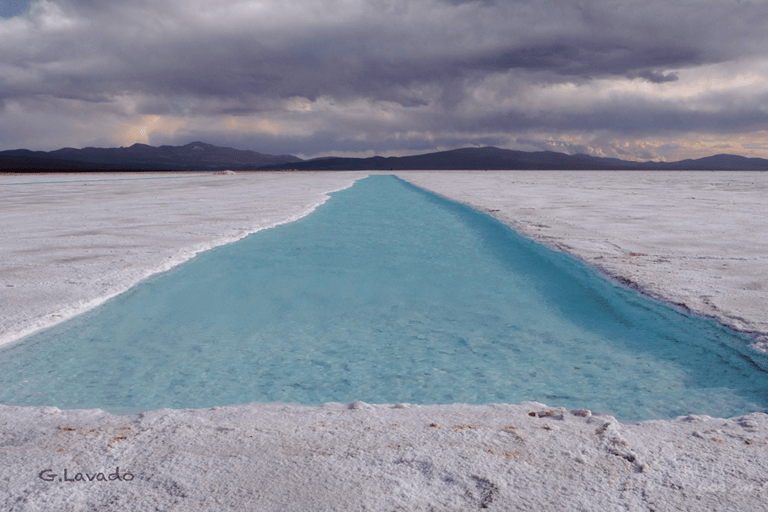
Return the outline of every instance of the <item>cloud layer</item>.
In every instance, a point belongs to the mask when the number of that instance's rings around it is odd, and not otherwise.
[[[472,145],[491,144],[514,149],[549,149],[637,159],[686,157],[725,152],[767,157],[765,130],[768,123],[768,6],[764,1],[710,0],[650,1],[610,0],[545,0],[509,1],[477,0],[285,0],[275,1],[123,0],[37,0],[25,13],[0,19],[0,148],[54,149],[63,146],[185,143],[195,139],[265,152],[301,154],[404,154]]]

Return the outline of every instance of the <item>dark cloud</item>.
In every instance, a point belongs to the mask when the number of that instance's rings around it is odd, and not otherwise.
[[[353,101],[388,102],[402,107],[396,128],[378,120],[351,122],[340,114],[315,114],[317,138],[293,135],[282,142],[297,149],[300,140],[315,148],[323,142],[346,152],[387,147],[408,150],[409,144],[392,138],[391,132],[446,132],[433,140],[451,140],[450,129],[483,136],[501,130],[508,135],[487,135],[488,140],[510,141],[526,129],[635,131],[730,127],[738,131],[762,121],[760,113],[749,113],[749,107],[728,111],[689,112],[690,106],[656,99],[638,108],[638,98],[612,98],[590,107],[591,113],[559,106],[532,111],[512,104],[491,112],[477,112],[472,103],[494,94],[500,100],[557,84],[588,84],[598,80],[641,80],[654,86],[685,81],[683,72],[704,65],[740,61],[763,53],[768,36],[768,11],[761,2],[682,0],[678,1],[576,0],[483,1],[469,0],[331,0],[320,2],[309,0],[203,2],[195,0],[40,0],[25,14],[0,21],[0,116],[11,103],[76,101],[119,117],[141,114],[164,116],[244,116],[261,113],[284,117],[284,100],[303,98],[313,101],[323,98],[346,105]],[[257,135],[230,134],[255,143]],[[345,138],[344,134],[367,133],[369,137]]]
[[[675,81],[679,80],[678,74],[673,72],[666,75],[660,72],[655,71],[645,70],[637,73],[637,76],[646,80],[652,83],[662,83]]]
[[[251,96],[364,97],[414,104],[425,102],[408,92],[417,84],[443,84],[467,75],[508,70],[547,70],[553,74],[584,78],[633,74],[658,83],[676,75],[663,72],[741,55],[744,40],[758,35],[745,29],[765,27],[766,9],[728,9],[727,18],[740,33],[723,28],[723,9],[709,7],[709,16],[696,15],[693,28],[688,13],[659,2],[649,2],[642,13],[656,12],[652,20],[632,19],[637,10],[634,2],[564,2],[550,0],[493,4],[485,2],[416,2],[402,14],[395,9],[375,17],[360,13],[335,22],[326,20],[299,19],[294,27],[282,18],[270,29],[270,11],[279,12],[281,3],[269,3],[262,19],[253,12],[254,30],[239,27],[213,23],[189,2],[118,3],[69,0],[60,11],[78,14],[79,23],[49,31],[40,22],[28,28],[26,46],[2,58],[12,65],[39,71],[41,80],[23,84],[25,90],[37,93],[91,97],[123,91],[170,95],[177,92],[209,97]],[[224,9],[212,12],[210,16],[227,14]],[[672,23],[666,17],[684,15]],[[62,66],[44,66],[57,61]],[[375,6],[393,2],[371,2]],[[718,32],[707,30],[717,24]],[[618,7],[627,7],[625,16]]]

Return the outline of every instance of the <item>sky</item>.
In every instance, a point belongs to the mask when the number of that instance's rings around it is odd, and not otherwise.
[[[321,156],[400,156],[465,147],[491,146],[528,151],[547,150],[635,160],[669,161],[727,153],[768,159],[768,0],[215,0],[0,0],[0,150],[23,148],[46,151],[66,147],[119,147],[137,143],[182,145],[193,141],[305,158]]]

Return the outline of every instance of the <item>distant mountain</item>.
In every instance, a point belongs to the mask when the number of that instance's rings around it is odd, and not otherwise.
[[[269,169],[326,170],[653,170],[768,170],[768,160],[730,155],[717,155],[700,159],[675,162],[636,162],[610,158],[602,158],[582,154],[572,155],[548,151],[538,152],[527,152],[489,147],[468,148],[404,157],[381,157],[359,158],[325,157],[296,163],[268,166]]]
[[[111,148],[86,148],[82,149],[66,148],[48,152],[21,150],[0,151],[0,169],[39,170],[161,170],[175,171],[241,169],[254,169],[265,166],[301,162],[300,158],[289,155],[271,155],[196,142],[181,146],[165,146],[155,147],[138,143],[129,147]]]
[[[164,146],[156,147],[140,144],[118,148],[87,148],[81,149],[65,148],[49,152],[21,150],[0,151],[0,170],[126,170],[207,171],[231,169],[238,170],[424,170],[768,170],[768,160],[723,154],[698,159],[673,162],[635,162],[609,158],[601,158],[582,154],[572,155],[548,151],[538,152],[527,152],[490,147],[468,148],[403,157],[385,157],[357,158],[327,157],[305,160],[289,155],[272,155],[215,146],[198,141],[182,146]]]
[[[685,169],[708,170],[768,170],[768,160],[759,158],[749,158],[741,156],[725,154],[720,154],[693,160],[689,159],[664,164],[664,168],[680,170]]]

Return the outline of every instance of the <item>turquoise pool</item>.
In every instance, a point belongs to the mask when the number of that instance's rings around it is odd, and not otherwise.
[[[165,407],[188,408],[271,401],[311,404],[360,400],[373,403],[513,403],[534,399],[551,405],[608,412],[625,421],[668,418],[691,413],[730,416],[768,409],[768,361],[748,346],[750,340],[709,320],[687,315],[607,281],[581,262],[528,240],[488,215],[429,193],[391,176],[370,176],[335,194],[311,215],[212,250],[144,282],[90,312],[0,350],[0,403],[11,405],[53,405],[63,408],[100,408],[114,412],[136,412]]]

